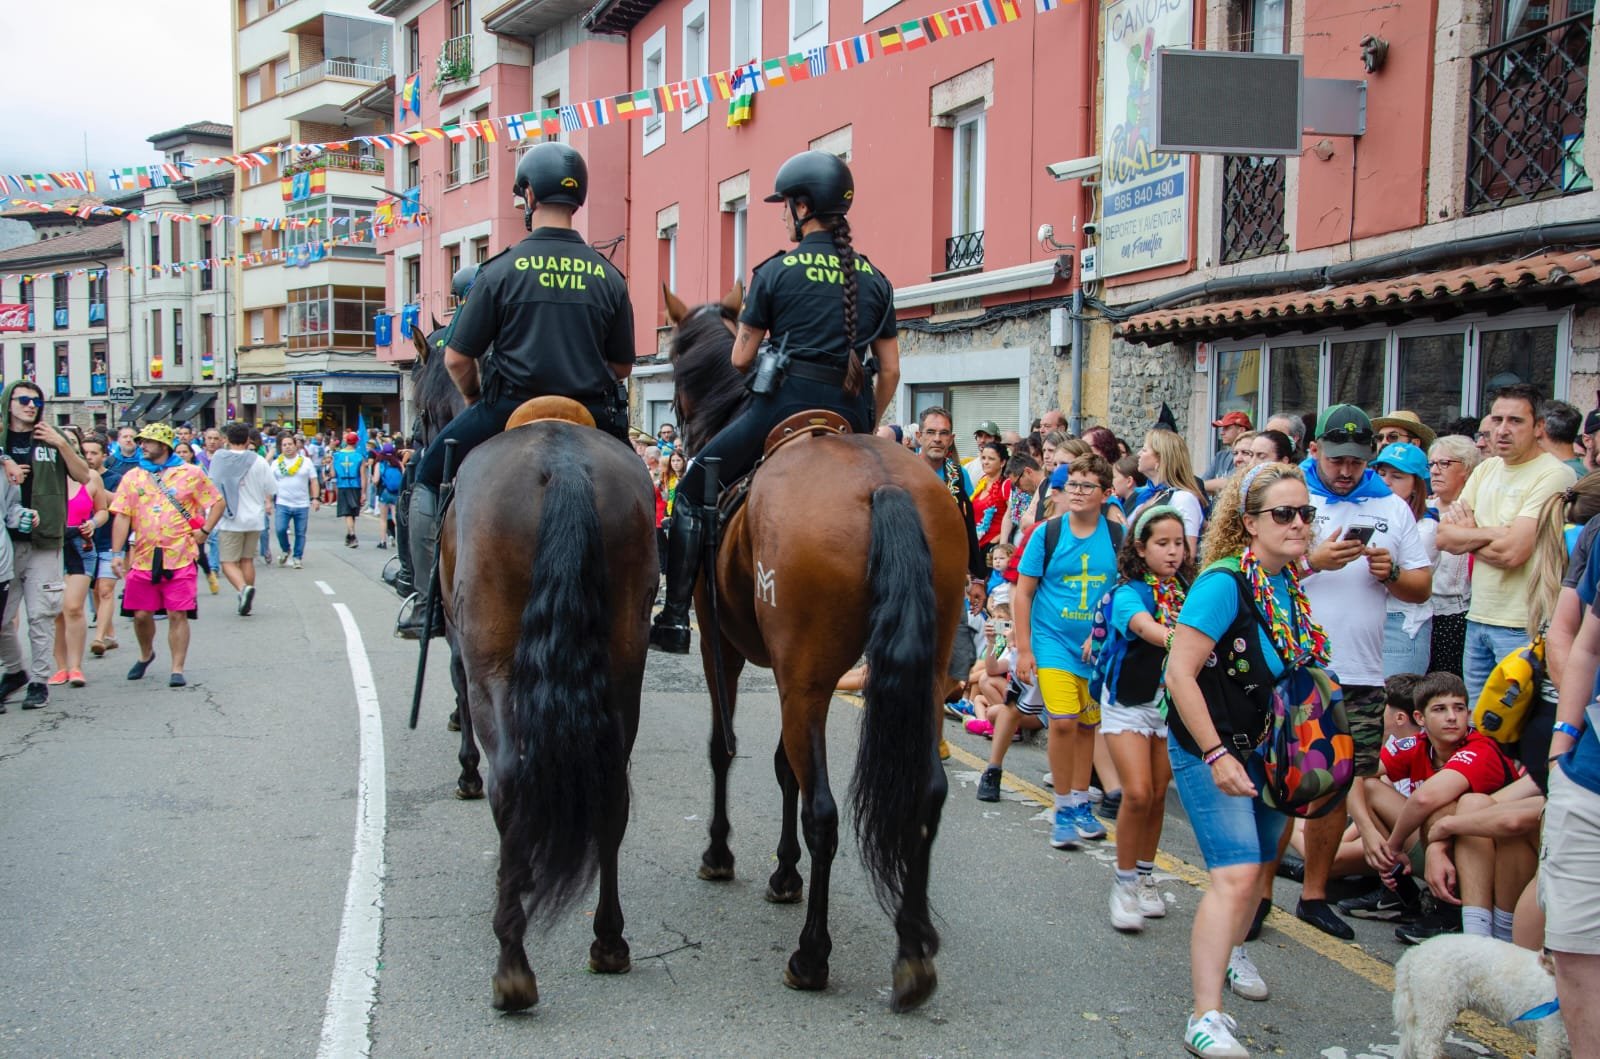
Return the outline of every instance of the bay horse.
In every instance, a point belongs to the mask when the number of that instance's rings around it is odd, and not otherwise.
[[[830,702],[839,679],[865,653],[869,673],[850,800],[858,844],[879,902],[894,918],[899,945],[893,969],[892,1010],[905,1012],[921,1004],[935,990],[939,936],[930,919],[927,894],[931,852],[948,786],[937,751],[945,674],[962,606],[968,559],[963,519],[940,479],[905,448],[875,437],[834,435],[797,440],[773,452],[752,479],[747,499],[724,525],[715,571],[703,570],[696,594],[702,659],[709,687],[727,689],[730,720],[738,677],[747,662],[773,669],[780,697],[782,734],[773,762],[782,797],[781,833],[766,896],[771,902],[798,902],[802,895],[796,809],[811,858],[811,886],[805,925],[783,976],[789,987],[814,991],[826,987],[831,943],[827,922],[830,872],[838,841],[838,811],[828,778],[825,732]],[[691,309],[667,293],[679,424],[690,452],[697,451],[744,407],[744,379],[731,364],[732,326],[743,294],[737,286],[722,302]],[[714,807],[699,877],[710,880],[732,879],[735,859],[728,843],[727,780],[732,757],[719,709],[713,709],[710,744]],[[706,590],[713,575],[719,596],[722,672],[718,674]]]
[[[545,398],[570,407],[571,421],[545,419],[509,429],[477,447],[458,471],[453,501],[443,516],[440,541],[441,599],[452,650],[467,689],[462,735],[476,734],[491,765],[490,803],[500,836],[497,895],[493,927],[501,949],[493,981],[493,1006],[507,1012],[537,1003],[537,984],[522,941],[530,915],[549,921],[600,875],[589,967],[597,973],[623,973],[631,967],[617,888],[618,854],[629,812],[628,762],[637,730],[651,610],[658,582],[653,492],[646,468],[633,450],[596,429],[580,404]],[[596,497],[605,497],[605,517],[601,519]]]

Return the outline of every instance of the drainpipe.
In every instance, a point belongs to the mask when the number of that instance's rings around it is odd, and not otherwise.
[[[1073,436],[1082,436],[1082,396],[1085,359],[1083,315],[1083,294],[1080,280],[1079,286],[1073,292],[1070,312],[1072,320],[1073,392],[1069,420],[1069,429]]]
[[[1078,143],[1082,156],[1095,153],[1092,141],[1093,106],[1095,98],[1099,43],[1098,36],[1098,19],[1090,14],[1090,4],[1080,4],[1078,12],[1078,37],[1083,49],[1079,86]],[[1084,345],[1084,297],[1080,270],[1072,295],[1071,310],[1072,322],[1073,394],[1069,418],[1069,429],[1074,436],[1081,436],[1086,352]],[[1080,180],[1078,187],[1080,206],[1091,199]],[[1074,257],[1073,268],[1078,269],[1078,261]],[[1081,232],[1082,225],[1074,225]]]

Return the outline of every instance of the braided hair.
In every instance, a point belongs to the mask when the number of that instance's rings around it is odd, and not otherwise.
[[[847,350],[847,361],[844,391],[853,398],[860,393],[866,373],[856,350],[858,287],[856,262],[857,256],[853,248],[848,218],[841,214],[834,219],[830,231],[843,274],[843,310]]]

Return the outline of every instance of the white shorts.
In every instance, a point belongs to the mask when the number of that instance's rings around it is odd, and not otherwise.
[[[1163,739],[1167,738],[1168,728],[1161,715],[1158,703],[1130,706],[1106,702],[1102,708],[1101,732],[1105,735],[1134,734]]]
[[[1545,807],[1538,879],[1538,900],[1546,915],[1545,944],[1552,951],[1588,955],[1600,955],[1600,863],[1600,796],[1570,780],[1558,765],[1550,770],[1548,799]]]

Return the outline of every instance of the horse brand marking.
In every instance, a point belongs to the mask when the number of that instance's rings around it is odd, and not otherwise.
[[[755,569],[757,595],[759,600],[775,608],[776,604],[775,571],[766,569],[762,563],[758,561]]]

